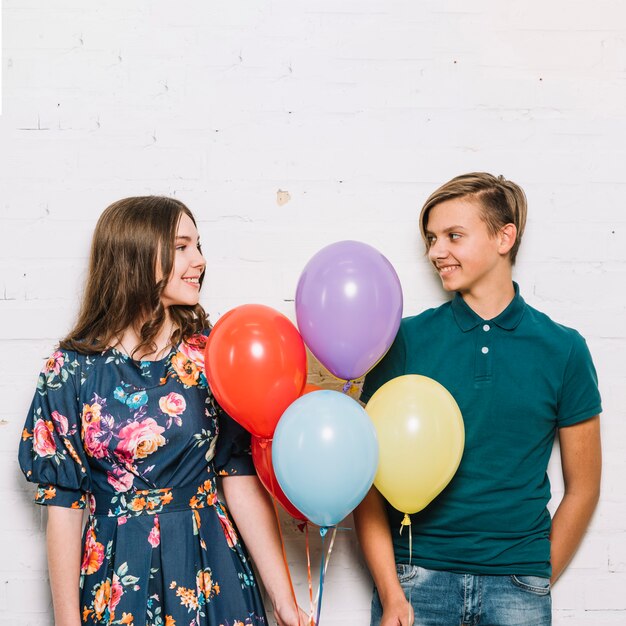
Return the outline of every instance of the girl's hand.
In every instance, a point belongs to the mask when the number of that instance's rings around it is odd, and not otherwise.
[[[274,607],[274,616],[279,626],[315,626],[314,618],[306,613],[299,606],[296,614],[296,608],[293,603],[289,603],[282,607]]]

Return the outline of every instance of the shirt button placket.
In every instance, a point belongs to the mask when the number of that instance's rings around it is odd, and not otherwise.
[[[478,378],[485,380],[490,378],[492,374],[492,370],[491,339],[492,339],[491,326],[489,323],[484,323],[481,327],[478,338],[478,347],[479,353],[477,356],[478,367],[477,368],[477,374]]]

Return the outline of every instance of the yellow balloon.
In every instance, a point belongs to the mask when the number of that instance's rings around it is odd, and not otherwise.
[[[462,457],[465,437],[462,415],[456,402],[447,389],[433,379],[419,375],[403,375],[387,382],[376,391],[365,407],[376,428],[379,442],[379,464],[374,484],[384,497],[399,511],[409,514],[422,510],[445,488],[455,474]]]

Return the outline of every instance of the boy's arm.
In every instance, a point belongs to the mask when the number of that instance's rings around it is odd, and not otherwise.
[[[365,498],[353,513],[356,532],[369,569],[373,578],[380,597],[383,609],[383,615],[380,626],[411,626],[413,622],[413,611],[405,596],[398,580],[390,530],[383,498],[373,486]]]
[[[583,537],[599,498],[601,473],[601,448],[599,415],[574,425],[559,429],[561,461],[564,480],[564,496],[556,511],[552,523],[551,542],[552,584],[558,579],[570,561]]]

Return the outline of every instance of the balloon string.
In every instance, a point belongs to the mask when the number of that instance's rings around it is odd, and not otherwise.
[[[409,567],[413,566],[412,565],[412,526],[411,521],[409,515],[405,513],[405,515],[401,523],[400,531],[400,535],[402,535],[402,531],[405,526],[408,526],[409,540]],[[410,623],[410,616],[412,601],[412,584],[409,588],[409,595],[408,599],[409,603],[409,615],[406,623]]]
[[[294,587],[289,568],[284,540],[277,503],[273,473],[270,470],[270,481],[272,501],[279,533],[283,560],[296,612],[297,615],[299,610]],[[270,447],[266,446],[264,449],[264,453],[266,457],[266,466],[272,468],[271,452]]]
[[[309,538],[309,527],[308,522],[305,522],[306,551],[307,563],[307,576],[309,589],[310,609],[310,623],[314,623],[312,622],[314,613],[315,613],[315,608],[313,600],[312,571],[311,573],[310,547]]]
[[[330,558],[333,548],[338,528],[337,526],[333,527],[333,531],[330,542],[328,550],[326,556],[324,568],[324,575],[325,577],[329,564]],[[317,605],[320,595],[320,591],[318,587],[318,591],[316,597],[315,602]]]
[[[320,620],[321,608],[323,595],[323,591],[325,575],[325,555],[324,546],[325,538],[328,528],[329,527],[320,527],[320,534],[322,542],[322,557],[320,567],[320,575],[318,592],[317,610],[315,624],[319,626]]]

